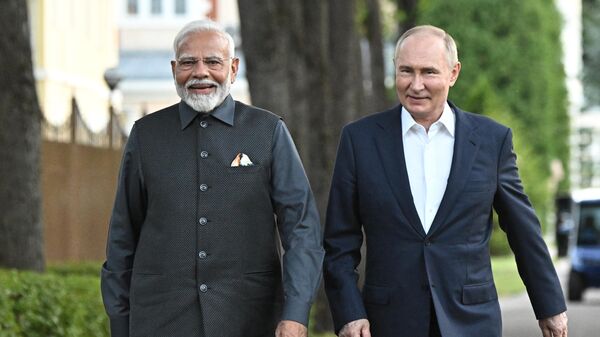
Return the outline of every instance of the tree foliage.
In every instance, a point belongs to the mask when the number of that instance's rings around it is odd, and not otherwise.
[[[587,106],[591,106],[600,105],[600,0],[583,0],[582,5],[583,35],[583,72],[584,92]]]
[[[421,0],[419,10],[419,23],[440,26],[450,33],[457,41],[462,68],[458,82],[450,93],[450,99],[466,110],[489,115],[513,128],[518,162],[526,190],[543,221],[553,196],[547,187],[550,176],[550,163],[552,159],[559,159],[566,171],[569,155],[568,144],[569,128],[564,71],[562,64],[562,51],[560,42],[561,18],[552,1],[542,0],[507,0],[503,1],[489,0]]]

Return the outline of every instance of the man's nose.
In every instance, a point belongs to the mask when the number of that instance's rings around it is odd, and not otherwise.
[[[424,89],[424,84],[423,77],[419,74],[415,74],[411,82],[411,88],[415,90],[420,90]]]
[[[209,73],[209,69],[207,65],[201,60],[197,62],[193,65],[192,72],[192,76],[197,77],[207,77]]]

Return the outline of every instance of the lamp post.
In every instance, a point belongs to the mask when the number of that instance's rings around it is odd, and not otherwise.
[[[104,79],[110,91],[109,98],[109,122],[107,131],[109,138],[109,148],[113,148],[113,140],[114,118],[114,110],[112,100],[113,93],[122,78],[118,71],[119,70],[115,67],[107,69],[104,73]]]

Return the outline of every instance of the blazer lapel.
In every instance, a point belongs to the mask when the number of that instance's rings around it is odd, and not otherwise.
[[[397,106],[384,114],[384,118],[376,123],[384,130],[376,134],[375,141],[378,152],[387,178],[394,196],[401,208],[403,214],[412,228],[422,237],[425,237],[425,233],[414,204],[410,187],[403,148],[401,118],[400,119],[401,106]]]
[[[479,144],[477,135],[474,131],[475,127],[468,118],[468,115],[450,103],[450,105],[455,113],[456,125],[454,151],[451,168],[446,189],[438,210],[428,234],[429,236],[444,224],[444,220],[452,209],[457,198],[459,197],[469,175],[475,157],[479,148]]]

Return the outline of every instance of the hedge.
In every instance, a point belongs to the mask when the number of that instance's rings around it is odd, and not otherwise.
[[[0,337],[109,337],[108,320],[101,301],[98,272],[98,265],[94,276],[75,272],[70,275],[68,267],[60,267],[60,272],[54,273],[50,267],[48,273],[40,273],[10,270],[0,270]]]
[[[63,264],[50,265],[45,273],[0,269],[0,337],[110,337],[108,319],[101,300],[99,275],[100,263],[94,262],[80,262]],[[311,331],[310,336],[334,337],[333,333],[318,335]]]

